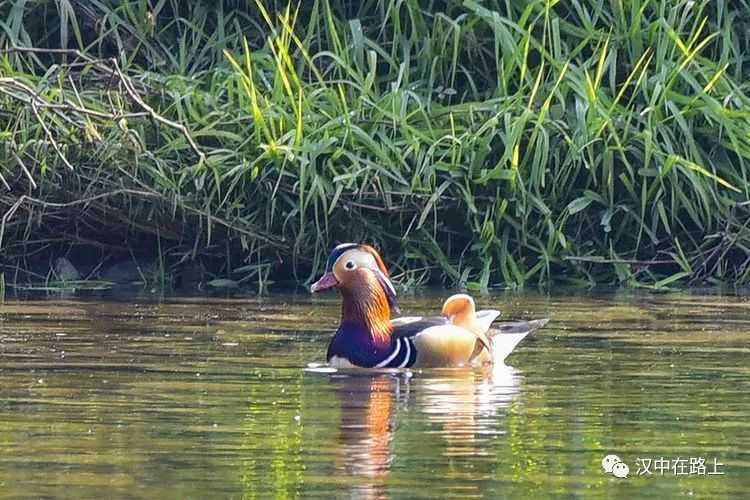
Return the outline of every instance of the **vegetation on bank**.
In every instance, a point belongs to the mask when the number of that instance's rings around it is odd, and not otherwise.
[[[407,285],[430,281],[476,288],[556,283],[664,286],[683,284],[750,284],[750,64],[750,6],[747,1],[579,0],[345,1],[133,0],[0,1],[0,262],[6,283],[56,281],[54,262],[64,256],[88,279],[102,277],[109,265],[129,259],[150,263],[153,280],[211,281],[218,286],[262,286],[272,281],[307,281],[320,271],[330,246],[342,241],[369,241],[380,247],[398,280]]]

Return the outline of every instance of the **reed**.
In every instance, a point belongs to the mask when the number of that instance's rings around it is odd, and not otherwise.
[[[274,281],[306,282],[319,272],[329,248],[338,241],[370,241],[380,246],[404,287],[435,281],[479,290],[495,286],[616,284],[655,287],[695,284],[748,284],[750,280],[750,97],[750,73],[744,55],[750,47],[750,6],[747,1],[570,1],[337,1],[285,2],[104,0],[43,2],[0,0],[0,191],[2,266],[9,283],[40,261],[61,253],[102,263],[119,255],[158,255],[159,280],[196,261],[215,282],[262,287]]]

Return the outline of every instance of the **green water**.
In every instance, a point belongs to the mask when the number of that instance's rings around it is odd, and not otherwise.
[[[517,348],[505,367],[491,371],[441,370],[400,374],[356,375],[328,374],[305,370],[308,363],[322,361],[339,310],[335,294],[315,298],[303,294],[242,300],[172,299],[163,302],[80,300],[10,301],[0,306],[0,497],[125,498],[393,498],[550,497],[571,496],[636,498],[742,498],[750,491],[750,301],[745,297],[687,294],[632,294],[525,296],[507,294],[481,298],[479,305],[497,307],[513,318],[551,317],[551,323]],[[717,459],[720,475],[676,474],[674,469],[637,476],[637,459],[704,459],[709,473]],[[630,467],[630,476],[621,480],[601,470],[602,457],[614,452]],[[405,314],[432,312],[440,305],[438,298],[402,298]]]

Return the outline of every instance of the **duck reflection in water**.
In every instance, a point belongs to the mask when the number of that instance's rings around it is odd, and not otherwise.
[[[397,458],[394,453],[394,440],[397,436],[399,418],[422,419],[436,426],[445,443],[439,454],[445,457],[483,454],[479,436],[502,433],[503,422],[497,418],[498,410],[508,406],[517,392],[522,377],[519,371],[504,365],[480,369],[448,369],[419,372],[410,377],[403,373],[372,373],[335,374],[331,378],[341,409],[336,465],[337,472],[351,485],[351,497],[356,498],[384,498],[389,497],[386,486],[388,476]]]
[[[482,438],[504,433],[504,421],[499,416],[501,410],[509,406],[518,391],[521,375],[519,371],[506,365],[483,366],[479,369],[455,369],[435,370],[426,377],[415,377],[412,381],[411,393],[419,413],[425,415],[427,421],[437,426],[446,444],[442,452],[442,456],[472,456],[485,454],[485,449],[482,445]]]
[[[338,437],[339,444],[336,456],[336,470],[350,481],[353,498],[386,498],[385,483],[393,457],[391,450],[391,442],[393,438],[395,407],[403,380],[388,374],[372,375],[350,375],[332,378],[341,408],[341,418]]]

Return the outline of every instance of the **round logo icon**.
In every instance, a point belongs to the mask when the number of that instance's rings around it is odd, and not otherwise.
[[[602,466],[605,472],[609,473],[613,473],[613,468],[617,463],[621,463],[621,459],[617,455],[611,454],[604,457],[602,461]]]
[[[612,473],[615,477],[620,478],[624,478],[628,477],[629,469],[628,465],[623,462],[617,462],[612,468]]]

